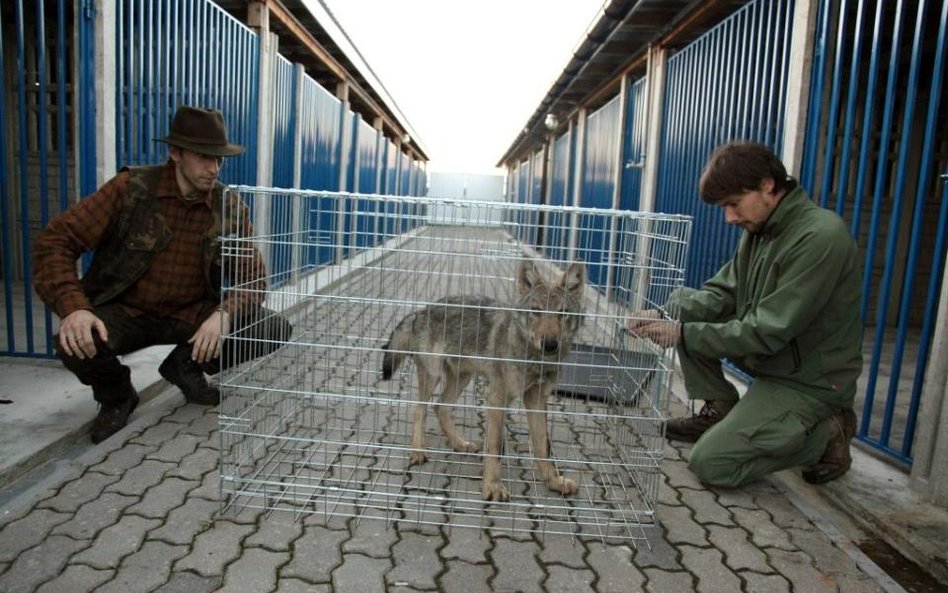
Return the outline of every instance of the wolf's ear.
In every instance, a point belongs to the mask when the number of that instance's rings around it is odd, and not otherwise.
[[[585,283],[586,273],[586,269],[583,262],[576,261],[570,264],[563,276],[561,284],[565,289],[571,292],[578,291],[582,291]]]
[[[517,289],[519,294],[525,294],[536,287],[544,285],[544,280],[536,266],[531,260],[522,260],[518,269],[517,282]]]

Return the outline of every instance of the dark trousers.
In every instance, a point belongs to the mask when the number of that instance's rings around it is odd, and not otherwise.
[[[95,400],[103,404],[115,405],[131,397],[133,391],[129,367],[120,362],[119,357],[151,346],[175,344],[176,348],[169,354],[169,359],[184,348],[190,357],[191,344],[187,343],[199,326],[217,307],[217,303],[208,303],[202,312],[198,323],[192,324],[171,318],[146,315],[130,316],[119,304],[108,304],[98,307],[93,311],[104,323],[108,331],[108,342],[103,342],[97,333],[93,332],[97,353],[94,358],[81,359],[67,355],[60,349],[58,335],[55,341],[57,353],[66,368],[73,372],[82,383],[91,387]],[[277,349],[291,337],[292,326],[285,317],[269,309],[260,308],[249,315],[231,319],[230,333],[223,342],[221,357],[201,365],[206,374],[215,374],[221,370],[267,354]]]

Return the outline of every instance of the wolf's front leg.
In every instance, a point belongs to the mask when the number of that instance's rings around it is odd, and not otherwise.
[[[503,443],[503,426],[505,409],[499,408],[500,402],[495,402],[495,398],[490,398],[492,408],[488,410],[485,440],[485,452],[482,491],[484,500],[508,501],[510,496],[508,491],[501,481],[500,476],[500,455]]]
[[[524,395],[524,404],[527,411],[527,418],[529,433],[538,471],[551,490],[567,495],[575,494],[578,490],[577,484],[573,481],[560,475],[555,465],[550,459],[550,449],[547,426],[547,414],[546,407],[549,393],[541,388],[532,387]]]
[[[416,363],[418,384],[418,397],[413,408],[413,424],[409,465],[421,464],[428,460],[425,450],[425,436],[427,405],[436,382],[437,378],[428,373],[423,365]]]

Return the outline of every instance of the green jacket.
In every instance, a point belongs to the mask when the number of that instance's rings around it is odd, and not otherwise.
[[[812,203],[802,188],[794,188],[785,195],[758,234],[745,232],[732,259],[699,289],[683,288],[673,296],[670,306],[677,309],[682,326],[682,347],[690,354],[713,358],[728,358],[757,377],[779,382],[817,396],[830,405],[851,406],[862,365],[861,275],[856,245],[842,220],[834,213]]]

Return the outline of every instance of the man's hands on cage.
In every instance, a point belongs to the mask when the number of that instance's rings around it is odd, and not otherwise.
[[[659,309],[634,310],[628,317],[626,328],[628,332],[640,337],[648,338],[657,345],[663,348],[669,348],[677,346],[680,342],[681,330],[679,322],[665,318]]]

